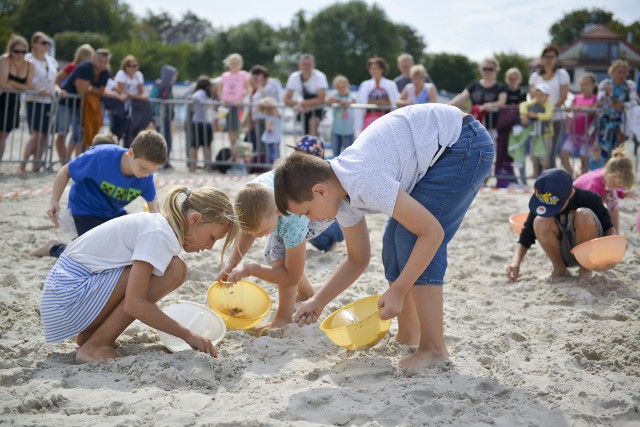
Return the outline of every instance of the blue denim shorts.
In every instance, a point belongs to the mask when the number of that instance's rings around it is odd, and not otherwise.
[[[448,148],[415,186],[410,195],[425,207],[440,223],[444,231],[444,239],[431,262],[415,283],[419,285],[442,285],[447,266],[447,246],[457,231],[466,213],[485,179],[490,173],[494,157],[494,143],[486,129],[478,121],[465,118],[460,136],[454,145]],[[396,280],[407,262],[416,241],[416,236],[391,217],[386,224],[383,240],[382,257],[386,279],[392,282]]]

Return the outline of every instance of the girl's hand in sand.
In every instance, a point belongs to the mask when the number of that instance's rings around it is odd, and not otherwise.
[[[60,210],[60,206],[59,202],[52,201],[50,207],[47,211],[48,216],[56,227],[60,226],[59,216]]]
[[[185,340],[192,348],[208,354],[213,357],[217,357],[217,350],[211,341],[199,335],[193,333],[189,330],[189,334]]]
[[[519,276],[519,271],[520,267],[517,265],[512,264],[507,267],[506,272],[507,277],[510,282],[516,282]]]
[[[325,307],[318,304],[312,296],[310,299],[300,306],[296,312],[292,315],[292,321],[300,327],[305,325],[309,325],[317,321],[324,308]]]
[[[404,297],[403,295],[399,295],[397,291],[392,287],[386,291],[378,301],[378,305],[380,313],[380,319],[387,320],[393,318],[403,312]]]

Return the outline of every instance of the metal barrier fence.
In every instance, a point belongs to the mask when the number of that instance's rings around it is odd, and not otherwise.
[[[270,169],[274,160],[291,152],[290,148],[303,133],[302,114],[283,104],[274,104],[267,107],[258,103],[243,103],[233,109],[216,101],[201,103],[178,98],[169,100],[150,99],[149,103],[153,116],[153,126],[165,135],[170,151],[169,163],[184,162],[191,171],[200,168],[234,173],[257,172]],[[68,160],[72,151],[81,152],[83,146],[83,100],[79,95],[68,95],[62,98],[56,96],[44,98],[36,92],[26,91],[3,90],[0,99],[0,163],[4,173],[14,173],[28,164],[35,170],[50,170]],[[562,120],[555,123],[555,133],[558,142],[553,157],[558,156],[567,137],[578,137],[597,142],[601,133],[598,109],[580,108],[568,112],[562,111]],[[334,104],[315,108],[322,113],[318,133],[325,143],[327,158],[336,155],[332,134],[332,122],[335,116],[353,115],[361,122],[374,111],[380,116],[392,108],[367,104],[352,104],[348,106]],[[506,135],[507,140],[501,142],[499,132],[501,118],[508,109],[499,109],[485,115],[483,120],[497,144],[497,160],[493,178],[513,180],[516,174],[512,172],[506,173],[500,166],[500,156],[508,155],[508,141],[511,130]],[[102,132],[109,132],[113,122],[111,110],[103,108]],[[568,159],[574,169],[580,160],[573,151]],[[580,126],[580,121],[573,118],[580,115],[587,117],[588,126]],[[530,161],[530,151],[526,151],[526,158]],[[18,165],[13,170],[6,165]]]

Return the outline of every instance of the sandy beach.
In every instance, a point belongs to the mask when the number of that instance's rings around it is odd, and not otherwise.
[[[73,341],[45,345],[39,313],[39,301],[43,280],[55,260],[31,258],[28,252],[50,238],[63,236],[45,216],[50,194],[45,192],[0,200],[2,248],[0,271],[0,424],[51,426],[241,425],[306,426],[321,425],[394,426],[444,425],[503,426],[640,426],[640,236],[634,226],[639,200],[621,201],[621,230],[630,240],[624,261],[611,271],[595,274],[589,283],[582,285],[575,278],[553,283],[549,280],[550,265],[537,244],[527,253],[519,282],[508,284],[504,272],[518,238],[507,221],[512,213],[527,211],[528,192],[480,192],[450,247],[445,289],[445,335],[451,359],[410,378],[398,371],[397,361],[411,350],[391,340],[398,324],[392,322],[390,334],[371,349],[350,352],[334,345],[315,324],[302,328],[292,325],[259,337],[243,331],[229,331],[220,345],[217,360],[192,350],[173,354],[164,348],[154,330],[137,321],[116,341],[123,358],[105,363],[76,364]],[[356,283],[326,307],[324,317],[343,304],[386,290],[380,253],[385,216],[367,217],[372,245],[371,265]],[[191,270],[185,285],[159,302],[163,305],[182,300],[206,304],[206,291],[219,270],[220,242],[211,252],[183,255]],[[317,290],[346,252],[342,243],[335,252],[321,253],[308,245],[306,273]],[[40,174],[24,179],[8,175],[0,175],[0,193],[44,189],[51,185],[53,174]],[[246,178],[230,179],[199,172],[188,177],[212,182],[233,197]],[[171,182],[188,176],[181,170],[158,174],[157,179]],[[257,241],[247,258],[261,261],[264,242]],[[276,286],[256,280],[264,286],[277,306]],[[135,200],[128,211],[142,211],[143,203]]]

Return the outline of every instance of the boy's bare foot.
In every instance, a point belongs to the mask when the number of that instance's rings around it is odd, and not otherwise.
[[[48,240],[45,244],[38,248],[30,252],[30,255],[36,257],[42,257],[49,256],[50,252],[50,248],[51,249],[53,245],[61,243],[60,241],[55,239]]]
[[[592,272],[589,270],[587,270],[580,266],[579,271],[579,283],[581,284],[585,284],[590,280],[592,276]]]
[[[439,352],[419,350],[399,361],[399,366],[403,371],[404,374],[410,376],[415,374],[420,370],[433,367],[441,360],[446,359],[449,355],[449,354],[445,347],[444,352]]]
[[[551,273],[550,277],[552,281],[561,280],[565,278],[569,278],[573,277],[566,267],[565,268],[559,269],[553,269]]]
[[[108,361],[106,360],[122,357],[122,355],[118,352],[110,345],[100,346],[94,346],[89,343],[86,343],[77,350],[76,361],[80,363],[86,363],[96,361]]]

